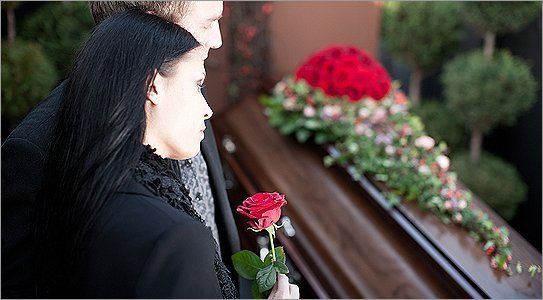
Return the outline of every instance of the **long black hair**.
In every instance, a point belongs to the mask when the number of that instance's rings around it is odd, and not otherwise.
[[[45,167],[43,184],[39,194],[36,234],[38,254],[37,258],[39,295],[47,297],[61,296],[64,283],[68,283],[74,262],[82,256],[86,234],[93,225],[99,213],[115,192],[131,177],[144,149],[142,145],[146,123],[144,107],[148,88],[156,73],[168,76],[179,57],[199,45],[192,35],[177,25],[150,14],[139,11],[125,11],[106,19],[97,26],[82,47],[66,80]]]

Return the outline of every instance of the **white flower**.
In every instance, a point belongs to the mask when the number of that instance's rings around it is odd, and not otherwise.
[[[453,206],[452,202],[449,200],[448,200],[444,202],[444,206],[448,211],[452,210]]]
[[[429,150],[430,150],[434,147],[435,143],[434,139],[428,136],[422,136],[418,138],[414,141],[415,146],[423,148],[428,151]]]
[[[444,155],[440,155],[436,157],[436,161],[437,163],[443,171],[447,171],[450,165],[450,161],[449,158]]]
[[[303,112],[304,116],[310,118],[315,116],[316,112],[316,110],[311,106],[305,106]]]
[[[390,113],[393,114],[398,114],[396,113],[404,112],[405,110],[405,106],[403,105],[393,104],[390,108]]]
[[[458,204],[458,208],[462,210],[462,209],[466,208],[467,204],[468,203],[464,200],[463,199],[459,200]]]
[[[321,117],[326,120],[330,120],[334,121],[338,120],[341,116],[342,114],[342,110],[340,106],[338,105],[327,105],[323,107]]]
[[[289,97],[284,100],[283,107],[287,110],[293,111],[296,107],[296,100],[298,100],[294,97]]]
[[[430,168],[426,165],[422,165],[418,167],[419,174],[420,173],[426,175],[430,174],[431,172]]]
[[[377,104],[372,98],[368,97],[364,97],[362,101],[361,101],[364,106],[371,110],[377,106]]]
[[[389,155],[393,155],[394,154],[396,149],[395,148],[395,147],[391,145],[387,145],[385,148],[385,152]]]
[[[283,81],[279,81],[281,82],[278,82],[274,88],[274,92],[277,93],[282,93],[287,86]]]
[[[456,213],[453,217],[453,220],[458,223],[461,223],[463,219],[462,215],[460,213]]]
[[[364,119],[368,117],[371,113],[371,112],[368,108],[364,107],[360,108],[358,112],[358,116]]]
[[[370,138],[373,137],[374,133],[374,132],[371,128],[367,128],[364,132],[364,135]]]

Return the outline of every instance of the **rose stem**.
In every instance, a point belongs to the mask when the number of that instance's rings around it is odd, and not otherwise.
[[[273,260],[271,261],[275,262],[276,260],[275,250],[273,237],[272,234],[273,227],[271,230],[267,230],[269,234],[270,238],[271,248],[273,249],[271,249]]]

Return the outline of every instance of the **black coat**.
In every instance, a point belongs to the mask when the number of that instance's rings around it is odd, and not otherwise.
[[[213,284],[201,289],[206,282],[196,282],[200,275],[206,278],[208,271],[213,272],[213,268],[197,268],[203,274],[188,274],[183,270],[195,268],[189,264],[197,265],[206,264],[208,251],[200,248],[212,249],[205,241],[196,239],[197,243],[191,243],[196,236],[202,236],[205,227],[198,226],[186,216],[173,209],[168,213],[166,208],[156,203],[152,214],[143,209],[152,205],[144,187],[134,182],[121,198],[133,198],[134,201],[114,201],[122,204],[118,209],[121,214],[133,214],[113,222],[121,222],[118,229],[128,236],[131,226],[142,226],[130,219],[141,217],[141,221],[158,227],[150,226],[142,235],[142,242],[137,245],[129,243],[113,231],[105,235],[104,239],[110,239],[111,243],[100,244],[106,248],[95,250],[103,254],[96,257],[98,264],[90,268],[87,276],[97,275],[96,281],[88,281],[89,286],[81,288],[96,289],[96,285],[103,286],[94,294],[87,294],[91,297],[109,297],[211,298],[221,295]],[[50,143],[56,114],[59,107],[64,82],[29,113],[21,123],[8,137],[1,148],[2,174],[1,207],[2,237],[2,298],[35,298],[33,256],[35,248],[32,237],[33,210],[36,192],[41,182],[46,153]],[[222,168],[210,122],[206,121],[205,137],[201,145],[201,151],[207,164],[211,188],[215,199],[216,217],[223,261],[232,272],[233,282],[239,289],[241,298],[250,298],[250,283],[236,275],[230,258],[232,254],[240,250],[239,238],[226,192]],[[132,252],[125,260],[118,260],[123,252]],[[197,254],[200,258],[196,260],[187,259]],[[140,259],[147,260],[144,266],[141,261],[131,264]],[[139,284],[134,285],[134,275]],[[131,193],[130,188],[139,192]]]

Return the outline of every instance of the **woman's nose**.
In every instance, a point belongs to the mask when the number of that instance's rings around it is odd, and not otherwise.
[[[205,102],[204,115],[204,119],[206,119],[206,120],[210,118],[213,114],[213,112],[209,105],[208,104],[206,100]]]

